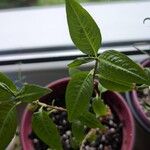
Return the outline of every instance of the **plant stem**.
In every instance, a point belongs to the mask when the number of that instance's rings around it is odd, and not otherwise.
[[[96,59],[95,62],[94,70],[93,77],[93,83],[96,75],[98,64],[98,59]]]
[[[133,43],[133,47],[138,51],[146,55],[150,58],[150,54],[147,52],[143,50],[142,50],[136,46],[136,42],[134,45]],[[146,43],[142,43],[141,45],[144,44]]]
[[[46,104],[42,102],[39,102],[38,100],[34,102],[33,103],[43,107],[54,109],[62,111],[68,111],[64,108],[55,106]]]
[[[86,135],[83,140],[81,144],[80,149],[81,150],[83,149],[83,146],[86,141],[91,135],[96,133],[96,129],[92,129],[94,128],[90,129],[90,130]]]

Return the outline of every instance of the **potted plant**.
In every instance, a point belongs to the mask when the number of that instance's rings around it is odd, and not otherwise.
[[[150,86],[144,86],[140,87],[136,90],[130,91],[132,92],[128,92],[124,95],[126,95],[126,99],[131,110],[135,118],[136,122],[136,136],[137,134],[135,141],[136,144],[135,144],[137,148],[142,149],[148,149],[146,148],[150,146],[149,140],[148,140],[150,137]],[[141,62],[141,65],[146,68],[145,69],[149,75],[150,78],[149,70],[150,66],[150,57],[149,57],[147,58]],[[140,141],[139,139],[140,137]]]
[[[5,149],[5,147],[13,136],[16,126],[15,106],[23,102],[29,103],[23,116],[20,133],[22,145],[24,150],[35,149],[39,146],[43,149],[54,149],[58,150],[65,149],[78,149],[82,150],[97,149],[111,149],[132,150],[134,142],[134,123],[130,112],[126,104],[121,96],[113,91],[126,91],[134,89],[137,84],[149,84],[148,76],[142,67],[141,67],[135,63],[126,56],[114,50],[110,50],[100,54],[97,53],[101,45],[101,34],[97,25],[93,19],[85,9],[80,4],[73,0],[66,0],[66,8],[69,30],[73,43],[87,56],[78,58],[68,65],[69,66],[70,78],[67,78],[55,81],[48,85],[48,88],[43,88],[39,86],[27,84],[20,90],[16,88],[12,81],[2,74],[2,78],[0,78],[0,85],[3,95],[3,101],[1,101],[1,120],[2,124],[0,127],[0,149]],[[95,62],[94,67],[88,71],[79,69],[79,66],[93,61]],[[13,104],[6,103],[9,99]],[[39,99],[42,95],[46,95],[41,98]],[[106,90],[107,87],[110,91]]]

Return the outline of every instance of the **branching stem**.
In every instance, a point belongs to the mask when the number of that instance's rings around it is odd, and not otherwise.
[[[43,107],[48,108],[55,109],[61,111],[67,111],[65,108],[59,107],[53,105],[49,105],[44,103],[37,100],[38,101],[34,101],[33,104],[36,104]]]

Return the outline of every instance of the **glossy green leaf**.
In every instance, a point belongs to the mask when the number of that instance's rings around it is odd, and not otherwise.
[[[80,121],[88,127],[91,128],[99,128],[104,129],[105,127],[101,124],[100,120],[97,119],[95,115],[87,111],[85,112],[83,113],[85,114],[81,114],[79,118]]]
[[[108,108],[106,104],[105,105],[102,99],[99,98],[101,97],[96,97],[94,98],[93,99],[92,106],[94,113],[95,111],[96,117],[104,116],[107,115],[108,111]]]
[[[17,96],[16,99],[21,100],[23,102],[31,102],[37,100],[41,97],[51,92],[51,90],[47,88],[32,84],[25,84],[21,91]]]
[[[76,59],[68,65],[70,68],[74,68],[80,66],[80,65],[88,63],[94,60],[93,58],[85,57],[81,57]]]
[[[80,123],[82,122],[78,121],[75,121],[77,122],[73,122],[72,125],[72,130],[73,136],[74,136],[76,141],[78,144],[79,146],[81,144],[83,139],[84,139],[85,134],[84,125]]]
[[[130,91],[134,89],[134,84],[130,83],[128,83],[120,81],[112,81],[109,79],[103,78],[105,77],[100,76],[100,82],[102,85],[102,86],[111,91],[116,91],[121,92]]]
[[[67,87],[66,94],[66,106],[68,111],[68,115],[69,121],[73,121],[75,119],[80,115],[86,110],[88,109],[88,104],[92,95],[93,91],[93,77],[89,72],[89,74],[82,72],[84,73],[79,73],[73,76],[70,81]],[[78,109],[78,113],[77,111]]]
[[[10,142],[14,136],[14,135],[16,131],[17,125],[16,108],[13,104],[9,102],[10,103],[8,103],[5,102],[0,104],[0,150],[4,150]]]
[[[109,50],[101,54],[99,57],[100,64],[99,65],[99,70],[98,70],[100,75],[104,77],[104,78],[114,82],[120,83],[133,83],[142,84],[147,83],[147,77],[142,67],[141,67],[130,59],[125,55],[119,52],[113,50]]]
[[[84,53],[88,55],[95,56],[97,56],[98,49],[100,48],[101,44],[101,36],[100,31],[97,25],[93,19],[87,11],[78,3],[74,0],[66,0],[66,8],[67,18],[69,29],[70,35],[72,39],[72,40],[76,46],[78,48]]]
[[[52,120],[49,116],[48,113],[42,110],[41,110],[38,112],[34,113],[33,117],[32,118],[32,126],[33,130],[39,138],[51,148],[57,150],[62,150],[61,142],[60,140],[60,136],[55,124],[54,124]]]

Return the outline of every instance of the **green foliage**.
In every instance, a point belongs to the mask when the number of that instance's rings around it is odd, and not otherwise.
[[[147,76],[148,79],[147,84],[148,85],[150,86],[150,68],[146,67],[145,69],[144,67],[144,71]]]
[[[106,79],[119,83],[121,83],[122,85],[131,84],[129,83],[146,84],[147,82],[147,77],[143,69],[138,65],[130,59],[125,55],[119,52],[112,50],[110,50],[105,52],[99,56],[99,68],[98,70],[100,75]]]
[[[76,121],[72,123],[72,131],[74,138],[75,136],[75,141],[78,145],[79,146],[82,142],[85,136],[85,133],[84,126],[80,121]]]
[[[97,25],[93,19],[87,11],[80,5],[75,1],[73,0],[66,0],[66,10],[68,23],[70,35],[72,39],[72,40],[76,46],[78,48],[84,53],[91,56],[97,56],[98,49],[100,48],[101,44],[101,36],[100,31]]]
[[[108,78],[102,77],[100,74],[99,78],[102,85],[109,90],[114,91],[122,92],[126,91],[130,91],[135,88],[135,85],[131,83],[126,83],[122,82],[124,83],[115,80],[113,81],[110,79],[106,79]]]
[[[12,81],[11,79],[10,79],[4,74],[0,72],[0,101],[7,101],[12,100],[14,95],[17,91],[17,89],[15,85]]]
[[[93,97],[92,109],[93,107],[94,112],[96,115],[96,117],[105,116],[107,115],[108,111],[108,107],[104,104],[103,100],[99,97],[95,97],[94,99]]]
[[[96,128],[105,129],[104,125],[102,125],[99,119],[98,120],[94,114],[87,111],[84,112],[84,113],[79,116],[79,120],[85,125],[90,128]]]
[[[40,109],[40,111],[35,113],[34,114],[32,120],[32,126],[33,130],[39,138],[51,148],[57,150],[62,150],[61,142],[60,141],[60,137],[57,129],[56,126],[51,119],[48,114],[48,113],[43,110]]]
[[[82,149],[83,141],[93,139],[91,140],[95,140],[95,136],[96,130],[95,128],[99,128],[99,130],[104,130],[105,126],[100,122],[100,116],[106,116],[108,112],[108,107],[104,103],[101,96],[107,89],[111,90],[120,91],[132,90],[137,84],[141,85],[139,87],[150,85],[150,73],[149,69],[144,69],[123,54],[116,51],[112,50],[107,51],[98,56],[98,51],[101,45],[101,40],[102,40],[100,31],[97,25],[93,19],[87,11],[78,3],[74,0],[66,0],[66,8],[67,18],[69,29],[70,35],[72,40],[78,49],[79,48],[81,52],[85,53],[87,57],[78,58],[68,65],[71,68],[69,69],[71,78],[66,89],[65,97],[66,107],[68,109],[57,107],[57,106],[45,104],[41,102],[37,101],[40,97],[51,92],[51,90],[43,87],[32,84],[25,84],[21,89],[17,89],[15,85],[7,76],[0,72],[0,150],[5,149],[8,144],[11,140],[15,132],[17,124],[16,123],[16,113],[15,106],[22,102],[31,103],[30,107],[31,106],[36,108],[37,112],[35,112],[32,118],[32,124],[33,130],[40,139],[48,145],[51,149],[58,150],[62,150],[62,148],[60,136],[56,126],[48,114],[55,109],[63,110],[67,111],[68,117],[69,122],[72,123],[72,131],[74,139],[72,137],[72,145],[79,148],[80,144]],[[95,60],[95,65],[91,71],[82,71],[76,68],[82,65],[90,62]],[[98,89],[94,87],[94,82],[97,76],[98,78]],[[85,126],[92,129],[93,131],[85,134]],[[93,98],[95,94],[97,96]],[[149,106],[147,103],[147,107]]]
[[[99,81],[98,84],[98,89],[100,93],[100,98],[101,96],[101,94],[107,91],[107,89],[103,86],[102,85]]]
[[[77,68],[69,68],[69,76],[72,77],[76,74],[78,73],[82,73],[80,72],[82,71]]]
[[[17,124],[16,109],[13,103],[7,102],[9,103],[4,102],[6,103],[0,103],[0,150],[4,150],[9,143],[12,139],[13,138],[16,131]]]
[[[10,79],[4,74],[0,72],[0,82],[5,84],[13,91],[17,91],[17,89],[15,85],[11,79]]]
[[[80,115],[85,111],[88,109],[88,104],[92,95],[93,89],[93,79],[91,74],[89,72],[89,74],[82,72],[84,73],[79,73],[74,75],[70,81],[67,87],[66,94],[66,105],[68,112],[68,118],[72,123],[72,121],[77,119],[79,115]],[[78,114],[76,110],[78,110],[79,113]]]
[[[42,96],[47,94],[51,92],[51,90],[47,88],[42,87],[37,85],[31,84],[25,84],[19,93],[16,97],[16,99],[21,100],[23,102],[31,102],[37,100]]]
[[[89,57],[81,57],[76,59],[75,60],[67,66],[71,67],[69,68],[74,68],[79,66],[83,64],[90,63],[88,62],[94,61],[94,59]]]

